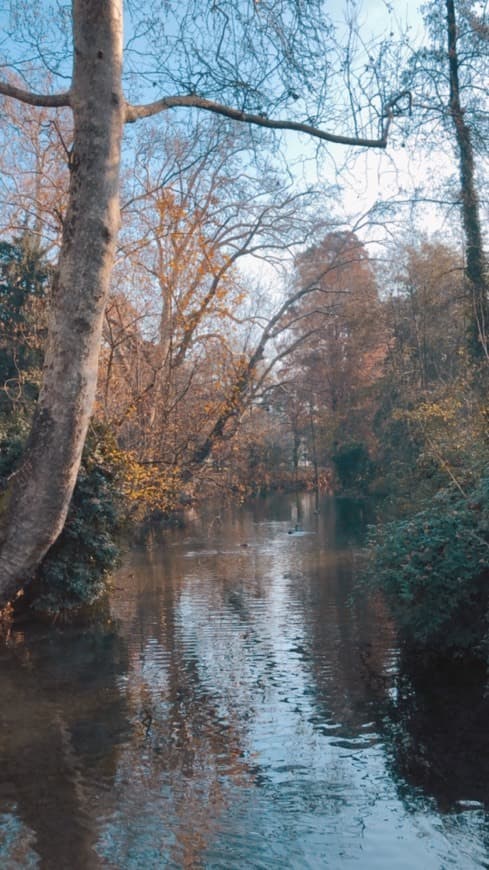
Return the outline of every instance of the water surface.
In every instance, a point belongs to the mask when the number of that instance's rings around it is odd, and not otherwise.
[[[471,671],[413,674],[402,661],[388,616],[380,601],[351,602],[357,550],[366,514],[360,503],[328,500],[315,513],[313,500],[304,495],[298,503],[283,497],[259,502],[248,508],[212,510],[192,520],[187,529],[153,535],[147,548],[133,551],[116,577],[109,620],[91,628],[15,630],[0,651],[1,728],[0,827],[0,867],[5,868],[222,868],[343,868],[399,870],[489,867],[489,712],[484,679]]]

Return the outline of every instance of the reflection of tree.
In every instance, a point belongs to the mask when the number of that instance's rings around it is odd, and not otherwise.
[[[113,626],[103,625],[86,631],[74,630],[16,633],[1,654],[0,691],[2,702],[0,717],[3,738],[0,744],[3,787],[0,791],[0,811],[16,818],[34,834],[33,848],[38,856],[42,870],[94,867],[100,866],[94,848],[98,833],[97,805],[93,801],[94,788],[110,788],[115,774],[119,744],[126,736],[128,729],[127,712],[116,683],[118,675],[125,672],[127,663],[125,646]],[[25,866],[10,863],[13,856],[3,854],[0,846],[1,866]]]
[[[346,824],[359,824],[349,842],[359,843],[362,830],[378,822],[374,805],[390,808],[407,820],[399,802],[413,801],[413,788],[423,784],[428,795],[438,794],[418,761],[409,769],[414,746],[427,742],[430,759],[437,749],[422,730],[432,727],[433,717],[419,717],[414,687],[398,678],[396,641],[380,601],[351,603],[353,576],[350,546],[361,523],[352,505],[323,502],[319,516],[314,511],[314,496],[299,497],[303,534],[290,538],[291,499],[255,503],[252,513],[214,512],[185,538],[167,533],[164,549],[155,544],[152,554],[132,563],[131,593],[121,595],[119,614],[131,653],[127,693],[137,724],[120,757],[114,791],[117,807],[104,831],[107,856],[118,866],[126,866],[129,855],[157,855],[153,866],[199,867],[221,847],[236,848],[233,834],[258,830],[263,836],[277,830],[277,818],[289,820],[288,843],[299,837],[304,818],[326,819],[340,840]],[[455,728],[463,729],[461,713],[441,745],[446,769]],[[478,790],[466,791],[458,772],[453,797],[476,798]],[[482,732],[476,751],[486,754]],[[399,700],[393,693],[399,679]],[[440,783],[449,775],[442,769]]]
[[[440,810],[454,809],[458,801],[470,800],[489,805],[489,697],[486,693],[486,675],[478,667],[422,668],[402,657],[397,670],[392,669],[394,638],[381,600],[352,599],[353,584],[351,560],[346,557],[324,566],[318,558],[316,570],[324,579],[311,584],[313,599],[307,603],[311,636],[311,672],[314,682],[315,725],[319,729],[334,722],[338,723],[336,735],[350,739],[360,737],[365,723],[372,722],[371,730],[382,736],[402,795],[406,784],[434,797]],[[323,507],[321,518],[323,539],[340,542],[349,540],[348,515],[353,519],[350,539],[362,524],[347,500],[340,500]]]
[[[386,615],[380,606],[362,604],[356,611],[352,607],[350,597],[352,593],[351,564],[345,563],[335,566],[336,570],[330,574],[328,600],[316,605],[318,621],[311,627],[316,651],[312,667],[316,689],[316,702],[321,714],[317,720],[321,722],[324,714],[337,725],[337,734],[354,739],[364,733],[364,726],[375,721],[378,707],[385,699],[389,681],[386,673],[390,660],[390,633],[388,625],[381,626]],[[328,610],[328,625],[321,624],[321,614]],[[324,668],[324,660],[329,660],[329,668]],[[335,596],[331,601],[331,590]]]
[[[363,544],[368,524],[374,522],[375,509],[371,500],[359,498],[338,497],[326,500],[323,509],[325,516],[325,532],[328,540],[335,551],[341,551],[345,549],[351,550]]]
[[[308,567],[313,578],[303,605],[309,629],[308,643],[304,645],[304,664],[309,667],[312,680],[313,726],[319,732],[358,747],[373,734],[385,744],[389,764],[401,798],[412,799],[413,790],[435,800],[439,810],[446,811],[463,807],[465,801],[477,801],[487,807],[489,803],[489,700],[486,670],[479,665],[425,666],[397,654],[395,637],[382,602],[352,595],[354,588],[351,553],[327,558],[319,549]],[[332,546],[353,540],[361,525],[361,517],[355,514],[354,505],[347,500],[323,502],[319,519],[320,539]]]
[[[486,669],[479,664],[470,667],[465,664],[431,664],[427,666],[404,657],[401,661],[395,702],[384,708],[384,726],[388,742],[392,766],[397,778],[433,798],[441,811],[448,811],[464,805],[464,801],[478,801],[487,808],[489,804],[489,701]]]
[[[157,549],[150,563],[144,562],[144,571],[135,570],[133,578],[136,588],[131,610],[124,614],[130,645],[130,676],[128,690],[139,726],[123,754],[119,767],[119,777],[131,782],[130,791],[121,793],[119,802],[123,805],[127,802],[131,819],[138,818],[138,835],[158,844],[159,851],[182,867],[198,867],[200,858],[218,828],[220,819],[230,804],[232,787],[248,787],[253,781],[253,771],[246,759],[246,722],[236,706],[230,705],[214,673],[207,675],[203,652],[186,635],[181,612],[184,589],[181,579],[183,568],[179,554]],[[129,847],[127,824],[124,815],[115,833],[122,856]],[[224,589],[206,587],[208,608],[216,607]],[[212,641],[217,656],[223,641],[217,629]],[[146,757],[142,773],[135,777],[134,772],[141,763],[141,755]],[[235,603],[232,598],[223,603],[232,611]]]
[[[441,809],[451,809],[459,799],[489,802],[489,750],[486,726],[489,701],[483,697],[483,682],[466,673],[415,671],[402,659],[398,673],[393,666],[393,636],[380,602],[351,604],[352,568],[349,551],[334,552],[334,542],[351,540],[347,516],[355,523],[354,509],[323,502],[320,515],[314,514],[314,495],[299,497],[303,535],[289,537],[291,500],[272,501],[275,513],[258,502],[253,513],[211,515],[212,535],[203,524],[192,541],[166,535],[165,547],[132,559],[132,575],[113,596],[119,632],[112,627],[14,638],[0,654],[1,734],[0,837],[5,830],[12,846],[0,845],[0,866],[25,868],[38,856],[41,870],[132,866],[145,861],[147,867],[200,867],[221,848],[236,848],[236,837],[256,830],[267,859],[267,837],[284,835],[283,821],[287,819],[286,843],[299,842],[305,824],[327,821],[334,840],[359,844],[377,801],[396,803],[395,788],[406,805],[420,792],[422,809],[433,796]],[[374,743],[369,753],[354,753]]]
[[[307,658],[312,679],[313,692],[311,696],[315,709],[313,721],[319,731],[352,739],[365,732],[365,724],[375,720],[378,705],[385,700],[390,680],[386,672],[392,661],[392,629],[380,601],[358,600],[352,596],[355,588],[353,549],[361,539],[368,516],[367,505],[347,499],[327,499],[322,503],[320,515],[317,519],[318,545],[309,556],[307,570],[309,578],[307,598],[304,602],[304,618],[308,627]],[[336,724],[335,733],[330,729]]]

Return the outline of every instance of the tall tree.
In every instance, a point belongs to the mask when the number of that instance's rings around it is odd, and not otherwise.
[[[487,293],[486,259],[483,244],[479,199],[477,191],[475,176],[474,153],[471,126],[467,123],[461,95],[459,37],[456,20],[454,0],[446,0],[448,57],[450,98],[449,111],[453,123],[459,158],[462,208],[463,223],[466,243],[466,271],[472,303],[472,313],[469,330],[469,346],[475,359],[488,354],[489,303]]]
[[[327,234],[320,243],[307,249],[296,261],[297,280],[315,289],[296,306],[289,329],[300,340],[295,351],[286,362],[288,378],[298,384],[304,405],[303,416],[308,425],[311,455],[317,452],[315,429],[320,426],[323,432],[322,445],[323,453],[331,455],[334,441],[370,440],[372,409],[366,398],[369,389],[379,376],[386,349],[386,341],[382,306],[378,296],[375,274],[365,247],[354,233],[337,231]]]
[[[257,127],[300,132],[328,142],[367,147],[385,148],[394,104],[374,106],[379,129],[376,136],[327,132],[314,122],[321,117],[321,101],[327,107],[329,70],[318,54],[330,37],[322,3],[280,2],[272,5],[235,2],[225,10],[216,3],[202,11],[201,3],[165,4],[167,21],[149,15],[145,30],[162,49],[159,59],[162,85],[177,85],[179,93],[167,93],[146,104],[130,104],[123,93],[123,0],[73,0],[71,17],[73,69],[69,90],[52,94],[41,94],[20,86],[14,76],[0,82],[1,95],[44,108],[70,107],[73,118],[73,144],[69,156],[70,182],[59,261],[52,294],[51,315],[42,387],[24,459],[10,485],[0,559],[0,603],[5,603],[27,582],[63,527],[77,475],[95,393],[103,319],[119,225],[119,187],[123,125],[174,108],[198,109]],[[42,48],[49,36],[49,52],[63,72],[63,61],[49,31],[59,22],[41,24],[36,18],[40,10],[19,5],[18,15],[31,44]],[[144,84],[160,81],[138,54]],[[180,66],[166,64],[164,54],[171,43]],[[132,22],[134,44],[142,30],[141,22]],[[199,22],[204,38],[213,42],[198,46]],[[275,111],[288,111],[286,119],[269,117]],[[236,101],[232,105],[218,101],[219,94]],[[192,74],[188,74],[188,61],[193,61]],[[138,71],[129,63],[130,75]],[[175,40],[176,19],[180,28]]]
[[[460,208],[465,246],[465,267],[469,315],[468,324],[468,349],[473,360],[477,362],[488,356],[489,307],[487,277],[487,259],[484,247],[479,190],[476,161],[477,155],[487,156],[489,144],[486,93],[489,68],[488,39],[489,27],[486,10],[481,10],[481,4],[468,0],[446,0],[443,4],[436,2],[425,4],[424,13],[431,44],[414,53],[409,69],[402,83],[413,92],[414,121],[428,132],[430,149],[439,147],[445,149],[448,140],[458,163],[459,188],[456,201]],[[440,128],[443,132],[443,143],[438,139]]]

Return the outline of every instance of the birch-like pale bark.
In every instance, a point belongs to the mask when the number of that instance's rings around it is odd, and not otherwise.
[[[119,175],[121,139],[125,112],[121,83],[122,61],[122,0],[73,0],[74,65],[71,91],[59,98],[71,106],[74,118],[74,143],[71,158],[71,182],[58,269],[52,300],[51,317],[42,388],[24,459],[13,481],[8,497],[8,517],[0,558],[0,604],[5,604],[31,576],[63,527],[76,480],[95,394],[103,314],[108,291],[119,221]]]

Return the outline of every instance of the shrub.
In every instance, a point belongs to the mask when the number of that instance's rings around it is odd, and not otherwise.
[[[489,478],[485,478],[466,496],[453,490],[444,490],[434,498],[427,509],[420,511],[410,518],[389,523],[371,533],[369,547],[368,585],[383,591],[405,641],[410,645],[439,653],[481,653],[485,645],[487,627],[486,618],[489,596]]]
[[[116,539],[121,519],[124,489],[130,460],[117,447],[108,429],[96,423],[92,428],[85,449],[81,468],[64,530],[45,558],[38,572],[18,605],[54,613],[72,610],[93,603],[105,591],[107,578],[119,558]],[[0,512],[8,500],[9,479],[17,467],[23,452],[37,395],[43,358],[47,301],[51,271],[35,242],[27,233],[13,244],[0,241],[0,386],[4,388],[0,392]]]
[[[28,593],[31,608],[50,613],[68,612],[94,604],[105,592],[109,575],[119,560],[120,551],[117,540],[123,517],[123,503],[122,492],[123,468],[110,433],[99,426],[91,430],[85,449],[82,463],[66,523],[60,536],[46,556]]]
[[[46,316],[46,304],[50,271],[35,241],[27,233],[13,244],[0,240],[0,384],[2,388],[0,395],[0,412],[3,417],[11,413],[18,413],[22,408],[25,412],[37,397],[43,357],[43,346]]]
[[[332,457],[333,462],[338,479],[342,488],[346,490],[353,489],[366,490],[373,474],[374,468],[374,464],[369,456],[368,450],[365,444],[361,442],[358,443],[354,442],[341,446]]]

